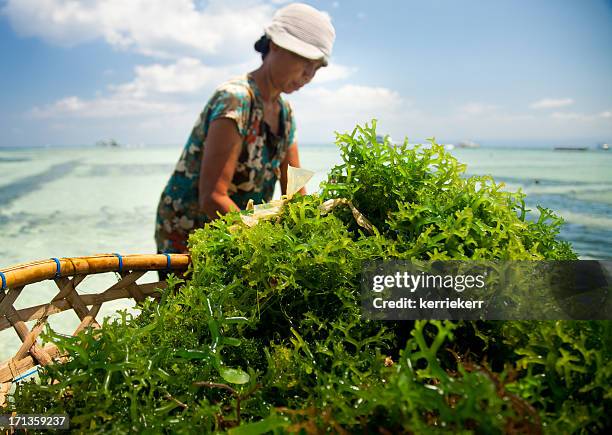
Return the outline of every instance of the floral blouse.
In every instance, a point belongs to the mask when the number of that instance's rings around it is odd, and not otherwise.
[[[185,145],[174,171],[162,193],[157,211],[155,237],[158,253],[180,253],[187,252],[187,241],[189,233],[195,229],[203,226],[209,219],[199,208],[198,200],[199,196],[198,188],[204,144],[210,124],[214,120],[220,118],[234,119],[243,141],[236,168],[228,193],[237,206],[244,209],[251,198],[256,204],[271,200],[277,180],[280,176],[280,166],[286,155],[288,148],[295,144],[295,123],[289,103],[279,98],[281,135],[277,136],[272,133],[263,119],[263,101],[255,81],[248,75],[227,82],[218,87],[206,105],[194,127]]]

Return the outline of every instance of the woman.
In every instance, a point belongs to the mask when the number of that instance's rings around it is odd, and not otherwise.
[[[271,201],[276,181],[280,178],[282,194],[286,192],[288,165],[300,167],[293,114],[288,103],[281,97],[281,93],[292,93],[311,81],[318,69],[327,64],[335,37],[335,31],[327,15],[307,5],[296,3],[279,9],[260,40],[256,42],[255,49],[262,54],[262,65],[256,70],[244,76],[225,83],[217,89],[205,107],[192,131],[174,171],[161,196],[157,212],[155,237],[159,253],[186,253],[189,233],[222,214],[235,210],[244,209],[251,198],[256,203]]]

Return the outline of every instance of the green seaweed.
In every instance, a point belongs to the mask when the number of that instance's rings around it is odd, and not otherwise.
[[[55,343],[69,356],[65,362],[40,369],[40,380],[21,383],[11,398],[9,411],[24,413],[69,413],[74,431],[93,433],[183,433],[228,431],[233,434],[351,432],[416,433],[582,433],[602,431],[611,425],[612,329],[609,321],[518,322],[374,321],[361,319],[359,287],[364,262],[377,259],[566,260],[577,258],[569,244],[556,238],[562,221],[549,210],[539,209],[539,219],[529,219],[522,193],[508,193],[490,177],[465,177],[465,167],[432,140],[426,148],[378,142],[374,124],[337,136],[344,162],[331,170],[320,195],[297,196],[284,206],[279,216],[250,227],[241,226],[239,213],[232,213],[195,232],[190,239],[192,266],[188,280],[171,279],[160,300],[143,302],[138,316],[124,315],[71,338],[47,331],[44,338]],[[323,215],[319,207],[325,200],[346,197],[374,225],[371,233],[359,225],[348,207],[340,206]]]

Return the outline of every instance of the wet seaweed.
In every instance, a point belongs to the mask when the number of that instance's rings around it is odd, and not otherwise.
[[[577,258],[570,245],[557,237],[562,220],[549,210],[539,209],[540,219],[528,221],[522,192],[507,192],[490,177],[465,177],[465,167],[432,140],[422,148],[377,141],[374,123],[337,136],[344,162],[331,170],[320,195],[297,196],[286,204],[279,215],[249,228],[241,224],[239,213],[232,213],[195,232],[189,240],[193,266],[186,280],[171,278],[160,300],[143,302],[138,317],[126,313],[76,337],[66,337],[48,330],[45,336],[67,355],[65,362],[41,368],[39,381],[21,382],[10,400],[10,409],[21,413],[69,413],[73,430],[91,433],[183,433],[228,431],[232,434],[353,432],[402,433],[460,432],[465,433],[587,433],[603,431],[611,425],[612,331],[610,321],[510,322],[397,321],[381,322],[361,319],[359,291],[363,262],[378,259],[433,259],[568,260]],[[324,215],[320,208],[324,201],[336,198],[348,199],[372,224],[372,232],[361,227],[348,207],[339,206]]]

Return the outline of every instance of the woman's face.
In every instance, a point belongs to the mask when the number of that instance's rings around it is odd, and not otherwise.
[[[323,64],[323,60],[313,60],[307,59],[280,47],[271,42],[270,46],[270,50],[266,58],[270,65],[270,71],[273,84],[284,93],[291,93],[301,88],[312,80],[316,72]]]

